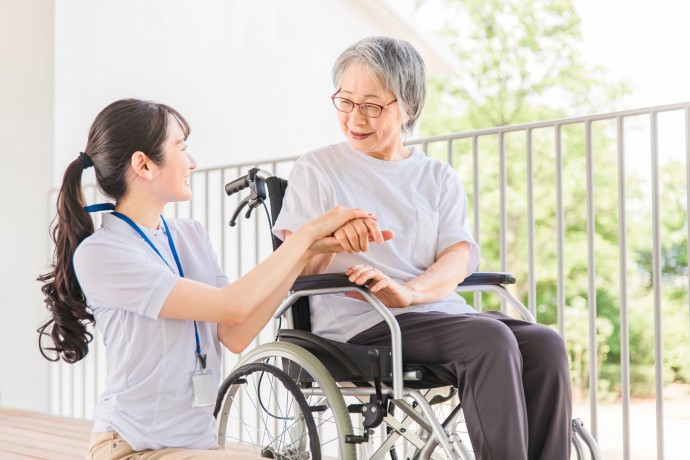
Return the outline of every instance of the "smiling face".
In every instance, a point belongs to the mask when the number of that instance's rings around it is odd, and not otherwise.
[[[175,116],[169,115],[167,127],[167,136],[162,148],[163,154],[163,163],[158,167],[155,190],[163,202],[185,201],[191,199],[192,195],[191,186],[191,171],[196,168],[196,163],[187,151],[186,139],[183,131]]]
[[[391,161],[398,161],[409,156],[402,143],[402,134],[403,114],[398,103],[389,104],[396,99],[395,95],[383,85],[367,67],[360,63],[355,62],[347,67],[343,73],[340,85],[340,90],[337,95],[358,104],[365,103],[371,103],[386,107],[378,118],[372,118],[364,116],[356,105],[350,113],[337,112],[341,128],[351,146],[356,150],[376,158]]]

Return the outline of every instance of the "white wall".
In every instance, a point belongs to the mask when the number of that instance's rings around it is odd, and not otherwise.
[[[35,329],[46,316],[37,276],[48,268],[48,191],[60,183],[64,169],[84,147],[90,123],[102,107],[119,98],[134,97],[157,100],[179,109],[192,125],[190,147],[201,167],[293,156],[341,139],[329,97],[333,90],[330,79],[331,63],[346,46],[367,35],[384,34],[407,39],[418,47],[431,71],[448,70],[447,58],[394,0],[0,0],[0,157],[5,162],[0,170],[0,195],[2,218],[0,241],[0,405],[80,416],[90,414],[84,403],[73,411],[62,404],[71,399],[91,400],[96,396],[86,391],[86,375],[96,375],[89,362],[75,366],[48,365],[37,352]],[[48,387],[51,376],[63,382],[62,389]],[[92,171],[85,173],[85,181],[93,181]]]
[[[200,167],[297,155],[324,144],[336,142],[341,139],[329,97],[333,91],[330,76],[331,65],[341,51],[356,40],[372,34],[384,34],[402,37],[415,42],[433,65],[438,67],[439,57],[415,29],[392,13],[387,2],[364,0],[203,0],[118,0],[60,0],[56,5],[56,168],[54,179],[57,184],[63,169],[84,146],[89,125],[99,110],[113,100],[124,97],[146,98],[166,103],[178,109],[192,125],[190,148]]]
[[[52,1],[40,0],[7,1],[0,0],[0,157],[3,163],[0,169],[0,291],[0,405],[44,411],[48,405],[48,363],[38,354],[36,329],[45,313],[39,283],[35,281],[38,274],[46,271],[48,250],[47,237],[47,196],[51,185],[53,169],[53,9]]]

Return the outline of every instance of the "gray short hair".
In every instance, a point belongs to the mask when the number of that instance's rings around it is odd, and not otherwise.
[[[347,48],[335,61],[332,71],[333,84],[335,88],[339,88],[343,73],[352,63],[361,63],[368,67],[396,97],[409,118],[402,126],[402,130],[406,133],[410,133],[420,115],[426,99],[426,88],[425,65],[421,56],[411,44],[403,40],[388,37],[372,36],[361,40]]]

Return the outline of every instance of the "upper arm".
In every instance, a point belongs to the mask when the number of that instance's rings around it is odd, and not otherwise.
[[[439,217],[438,250],[437,259],[448,250],[455,250],[466,247],[468,252],[468,260],[467,273],[473,273],[479,262],[479,247],[472,237],[470,223],[468,219],[469,203],[465,190],[456,173],[446,164],[444,172],[439,202]],[[466,245],[460,244],[464,242]]]
[[[120,309],[133,312],[153,319],[157,318],[163,304],[179,278],[160,262],[150,258],[140,248],[125,245],[94,243],[88,243],[80,246],[75,254],[73,262],[76,275],[89,306]]]
[[[136,245],[112,240],[104,242],[87,241],[78,247],[73,260],[76,275],[89,306],[125,310],[153,319],[160,317],[218,322],[224,320],[232,321],[233,310],[223,294],[227,279],[217,263],[217,259],[211,248],[207,247],[207,256],[215,262],[203,262],[204,266],[215,267],[215,280],[218,287],[180,277],[161,261],[154,252]]]
[[[223,288],[212,286],[185,278],[179,278],[175,284],[162,305],[159,316],[167,318],[189,320],[206,321],[220,323],[233,323],[235,319],[235,309],[225,293]]]
[[[273,232],[278,238],[285,240],[287,230],[292,233],[312,219],[323,214],[335,205],[334,201],[333,192],[329,184],[323,180],[323,174],[319,174],[310,156],[308,155],[298,160],[293,167],[289,177],[289,184],[285,192],[280,213],[273,227]]]

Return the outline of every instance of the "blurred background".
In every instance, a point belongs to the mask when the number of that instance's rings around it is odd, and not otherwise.
[[[35,330],[46,315],[36,277],[49,269],[51,250],[48,229],[53,211],[53,193],[67,164],[83,149],[91,121],[104,106],[118,98],[133,97],[161,101],[178,109],[191,124],[190,150],[200,167],[219,171],[219,187],[234,165],[279,164],[286,175],[292,159],[312,149],[342,140],[329,97],[333,90],[330,74],[332,62],[344,48],[366,35],[390,35],[410,41],[426,60],[431,94],[413,139],[541,121],[592,115],[690,102],[687,21],[690,6],[682,0],[351,0],[0,0],[0,159],[0,198],[3,221],[0,227],[0,406],[89,418],[105,363],[75,377],[40,358]],[[569,346],[577,415],[594,427],[608,458],[679,458],[684,434],[690,424],[690,320],[688,316],[687,107],[659,116],[632,117],[619,132],[615,118],[600,125],[567,125],[559,133],[563,198],[556,206],[553,134],[530,136],[533,163],[525,161],[526,140],[508,135],[476,140],[486,166],[473,172],[471,137],[448,144],[424,143],[429,154],[453,162],[473,199],[481,193],[483,269],[503,268],[519,277],[516,293],[537,312],[539,321],[561,330]],[[624,145],[627,230],[621,238],[620,146]],[[221,255],[232,277],[256,262],[251,257],[237,267],[236,252]],[[229,231],[220,217],[211,231],[220,242]],[[491,214],[499,202],[508,204],[505,219]],[[73,406],[74,394],[88,392],[88,401]],[[497,186],[503,180],[510,195],[504,197]],[[653,246],[654,224],[658,224],[659,244]],[[523,198],[528,184],[533,205]],[[92,170],[84,174],[85,183],[93,182]],[[174,212],[198,217],[187,208]],[[560,217],[565,227],[555,236]],[[501,170],[498,153],[508,165]]]

